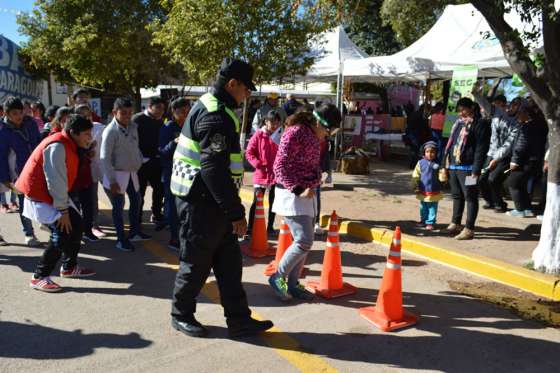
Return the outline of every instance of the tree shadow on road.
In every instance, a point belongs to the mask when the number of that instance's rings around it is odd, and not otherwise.
[[[122,335],[109,333],[84,334],[80,329],[69,331],[48,327],[31,323],[27,324],[12,322],[0,321],[0,346],[0,357],[43,360],[62,359],[69,359],[93,354],[97,348],[123,349],[136,349],[145,348],[151,345],[152,341],[144,339],[137,333],[131,333]]]
[[[472,299],[451,293],[432,295],[428,294],[410,293],[407,301],[417,305],[407,309],[420,315],[419,323],[401,332],[383,333],[364,320],[361,326],[354,326],[344,330],[325,332],[293,331],[281,333],[268,333],[261,336],[238,340],[238,342],[284,350],[299,350],[318,356],[341,361],[360,362],[384,365],[402,369],[435,370],[455,373],[472,372],[550,372],[557,371],[560,361],[558,353],[560,343],[532,337],[511,334],[524,330],[528,331],[546,328],[538,323],[519,319],[508,312]],[[212,332],[214,338],[225,338],[226,331],[214,326]],[[418,330],[411,334],[411,329]]]

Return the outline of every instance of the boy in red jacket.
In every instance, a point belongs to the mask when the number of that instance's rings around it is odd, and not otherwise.
[[[92,139],[91,131],[92,123],[88,120],[78,115],[71,115],[63,131],[52,135],[43,140],[32,153],[16,183],[16,188],[25,195],[24,212],[25,216],[48,226],[51,232],[50,240],[46,249],[40,259],[29,286],[39,291],[52,292],[63,290],[60,286],[50,279],[50,275],[62,255],[61,277],[79,278],[95,275],[95,271],[77,265],[77,260],[82,234],[82,217],[68,196],[77,178],[79,165],[78,148],[87,149]]]

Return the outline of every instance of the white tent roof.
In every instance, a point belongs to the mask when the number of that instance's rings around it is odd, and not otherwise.
[[[373,57],[345,62],[344,76],[352,81],[367,81],[378,82],[401,81],[421,81],[431,78],[450,78],[454,67],[461,65],[477,65],[479,69],[479,76],[498,77],[511,75],[512,72],[504,56],[500,43],[494,35],[484,17],[470,4],[447,6],[435,25],[423,36],[413,44],[398,53],[388,56]],[[529,30],[532,25],[524,24],[517,13],[512,12],[505,17],[507,22],[513,27],[519,30]],[[484,37],[488,32],[491,37]]]
[[[338,26],[333,29],[320,34],[314,42],[315,47],[312,48],[313,54],[319,56],[309,70],[305,76],[306,80],[316,80],[336,78],[339,72],[340,63],[349,60],[360,60],[369,56],[366,53],[353,43],[341,26]]]

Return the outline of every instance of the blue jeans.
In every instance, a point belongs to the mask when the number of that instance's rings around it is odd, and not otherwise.
[[[32,221],[23,215],[24,201],[24,195],[22,194],[18,194],[19,206],[19,214],[24,233],[26,237],[33,237],[34,235],[34,231],[32,223]]]
[[[427,202],[421,201],[420,204],[420,210],[421,222],[425,224],[429,224],[432,225],[436,223],[438,204],[438,202]]]
[[[123,215],[125,200],[124,194],[119,193],[114,195],[110,190],[106,189],[105,190],[111,202],[112,206],[112,216],[116,231],[118,240],[124,242],[126,239],[124,231],[124,226]],[[129,198],[130,205],[129,208],[129,217],[130,229],[129,236],[132,236],[140,232],[139,216],[140,212],[139,209],[140,195],[135,189],[132,180],[129,180],[126,192]]]
[[[309,216],[302,215],[298,216],[284,217],[284,220],[289,227],[293,238],[293,243],[287,250],[279,263],[277,273],[287,279],[289,289],[297,286],[301,270],[305,263],[308,254],[313,244],[314,236],[314,221],[315,217]]]
[[[169,224],[171,236],[171,240],[178,240],[179,237],[178,232],[179,228],[177,208],[176,207],[175,197],[170,189],[170,180],[168,181],[164,181],[164,215],[166,219]]]
[[[17,199],[17,194],[12,191],[4,193],[0,193],[0,204],[4,205],[7,204],[7,199],[6,197],[9,192],[10,194],[10,203],[16,203]]]

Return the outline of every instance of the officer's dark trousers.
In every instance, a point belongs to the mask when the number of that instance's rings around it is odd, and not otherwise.
[[[161,166],[159,158],[152,158],[141,166],[140,170],[138,171],[138,175],[140,186],[140,224],[142,221],[142,214],[146,189],[148,184],[152,187],[152,203],[151,210],[153,215],[158,219],[162,219],[162,212],[164,193],[163,185],[161,180],[162,174]]]
[[[232,225],[219,208],[215,202],[203,202],[189,203],[180,198],[176,198],[176,202],[180,225],[180,266],[176,277],[172,303],[172,316],[178,319],[189,320],[196,311],[196,299],[212,269],[217,280],[222,305],[228,322],[244,319],[250,316],[246,295],[241,283],[242,277],[242,259],[237,237],[232,232]]]
[[[507,205],[503,199],[503,184],[508,175],[503,173],[509,168],[510,158],[499,161],[494,169],[485,173],[480,176],[479,185],[480,183],[480,190],[484,199],[489,206],[501,207]],[[486,165],[493,159],[488,157]]]

